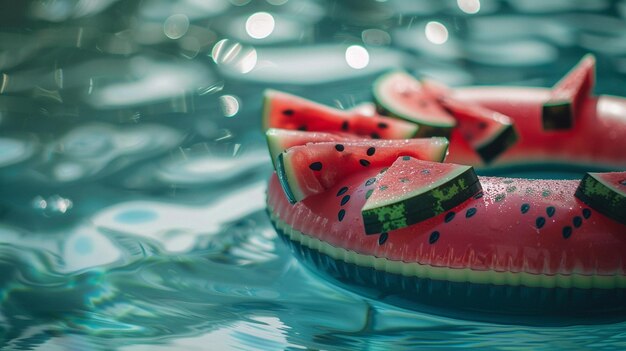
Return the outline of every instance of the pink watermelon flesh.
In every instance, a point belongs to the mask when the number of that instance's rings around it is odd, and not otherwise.
[[[422,84],[426,92],[439,102],[457,121],[457,129],[463,137],[480,156],[484,162],[489,163],[505,151],[517,141],[518,137],[513,125],[513,121],[507,116],[479,105],[460,101],[454,98],[452,89],[441,83],[430,79],[423,79]]]
[[[610,172],[608,173],[587,173],[583,178],[576,192],[577,197],[594,209],[619,222],[626,224],[626,172]]]
[[[582,104],[590,95],[594,85],[595,77],[595,56],[588,54],[562,79],[553,87],[549,100],[543,106],[542,118],[544,130],[559,130],[572,128],[575,118],[579,113]]]
[[[448,136],[451,130],[456,124],[455,119],[446,112],[436,101],[432,96],[427,93],[418,80],[405,72],[400,71],[396,71],[384,75],[378,78],[375,82],[373,88],[373,94],[380,111],[384,114],[386,114],[407,120],[418,124],[420,128],[418,132],[418,136],[430,136],[435,135]]]
[[[301,131],[271,128],[266,131],[266,138],[270,155],[275,169],[276,168],[275,161],[279,154],[288,149],[294,146],[300,146],[310,143],[351,140],[366,140],[358,136],[346,133],[307,132]]]
[[[469,104],[461,102],[452,98],[444,98],[440,101],[444,107],[454,115],[458,123],[458,128],[461,134],[481,157],[487,163],[492,161],[518,141],[517,134],[509,117],[495,111],[480,106],[476,104]]]
[[[400,156],[404,155],[426,160],[440,162],[445,158],[448,145],[447,139],[439,137],[434,137],[427,139],[385,140],[326,142],[293,147],[280,154],[277,159],[277,173],[287,196],[292,203],[302,200],[312,195],[324,192],[346,176],[373,167],[389,166]]]
[[[356,108],[347,111],[337,109],[286,93],[273,90],[267,90],[264,96],[263,119],[263,129],[276,128],[305,131],[338,132],[349,133],[376,139],[400,139],[411,138],[415,136],[419,128],[416,124],[383,116],[366,109],[365,105],[361,105]]]
[[[406,156],[402,156],[395,161],[389,169],[378,177],[375,188],[362,209],[363,220],[366,234],[372,234],[385,232],[409,226],[447,211],[467,200],[480,191],[481,187],[477,177],[472,167],[447,163],[438,163],[419,160]]]

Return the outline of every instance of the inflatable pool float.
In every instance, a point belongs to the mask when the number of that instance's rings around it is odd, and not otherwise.
[[[375,104],[362,104],[350,110],[337,110],[285,93],[269,90],[265,96],[263,121],[276,171],[268,185],[267,210],[276,230],[301,261],[352,290],[381,301],[418,310],[467,319],[520,323],[564,324],[619,320],[626,316],[626,120],[626,99],[612,96],[592,96],[595,60],[589,55],[552,89],[507,87],[448,88],[432,81],[419,81],[404,72],[391,72],[380,77],[373,86]],[[529,169],[551,172],[564,169],[568,171],[586,169],[594,171],[575,179],[533,179],[485,176]]]

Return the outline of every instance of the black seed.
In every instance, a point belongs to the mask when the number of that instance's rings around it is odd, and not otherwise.
[[[563,238],[567,239],[571,236],[572,232],[572,227],[568,226],[565,226],[562,231],[562,234]]]
[[[430,244],[433,244],[438,241],[439,237],[440,237],[440,233],[437,231],[435,231],[430,234],[429,241]]]
[[[345,210],[343,209],[341,209],[338,213],[338,220],[341,221],[344,219],[345,214]]]
[[[582,224],[582,218],[579,216],[575,216],[573,219],[573,224],[575,228],[579,228]]]
[[[399,181],[403,183],[406,183],[410,181],[410,179],[406,178],[400,178]]]
[[[303,131],[307,131],[307,126],[303,125],[301,126],[300,127],[299,125],[298,130]]]
[[[371,178],[367,180],[365,184],[365,186],[369,186],[375,183],[376,179],[377,178]]]
[[[509,187],[505,190],[510,193],[511,192],[513,192],[517,190],[516,186],[513,186]]]
[[[513,180],[507,179],[508,180],[504,180],[503,183],[505,184],[509,184],[513,183]]]
[[[501,194],[496,195],[495,200],[495,202],[500,202],[505,199],[506,195],[503,193]]]
[[[473,198],[475,199],[479,199],[483,197],[484,195],[484,193],[482,192],[477,193],[476,196],[475,194]]]
[[[522,204],[521,209],[521,213],[524,214],[528,212],[530,208],[530,205],[526,203],[524,204]]]
[[[340,196],[347,192],[348,191],[348,187],[343,187],[337,192],[336,196]]]
[[[540,229],[545,225],[546,221],[544,217],[538,217],[536,220],[536,226],[539,230]]]
[[[310,169],[316,171],[320,171],[322,168],[322,163],[320,162],[313,162],[315,163],[311,163],[309,166]]]
[[[380,139],[380,135],[374,132],[375,133],[371,133],[370,135],[372,139]]]
[[[547,197],[552,193],[548,190],[544,190],[542,193],[542,197]]]
[[[386,167],[382,169],[379,173],[380,174],[381,174],[385,173],[388,169],[388,167]]]
[[[387,241],[388,237],[388,233],[386,232],[384,232],[380,234],[378,242],[379,245],[382,245]]]
[[[344,121],[342,124],[341,129],[344,131],[348,131],[349,129],[349,123],[348,121]]]
[[[292,109],[287,109],[283,111],[283,114],[288,116],[292,116],[294,114],[294,110]]]
[[[430,174],[430,170],[426,169],[424,169],[419,173],[424,174]]]
[[[586,208],[585,208],[582,210],[582,214],[585,219],[588,219],[591,215],[592,213],[590,209]]]
[[[484,122],[480,122],[478,125],[479,129],[483,129],[487,128],[487,124]]]
[[[455,215],[455,212],[451,211],[446,214],[444,219],[445,223],[447,223],[454,219]]]
[[[555,207],[551,206],[550,206],[546,208],[546,212],[548,216],[548,217],[552,217],[555,213]]]
[[[386,123],[380,122],[382,123],[378,123],[378,128],[383,129],[384,129],[388,128],[388,124]]]
[[[335,147],[336,150],[340,152],[344,151],[345,148],[344,145],[340,144],[336,144]]]
[[[465,216],[467,218],[469,218],[476,214],[477,210],[476,208],[471,208],[467,210]]]
[[[370,165],[370,162],[364,159],[360,159],[359,162],[362,166],[366,167]]]
[[[341,206],[345,205],[350,199],[350,195],[346,195],[342,198],[341,202]]]
[[[375,155],[374,154],[376,150],[374,147],[370,147],[370,149],[369,147],[366,153],[369,156]]]
[[[409,156],[403,156],[402,160],[403,159],[405,161],[407,161],[411,159],[411,157]]]
[[[621,181],[620,184],[621,185],[626,185],[626,179],[625,179]]]
[[[379,187],[379,190],[383,191],[389,188],[387,187],[389,186],[384,185],[383,185]]]
[[[365,197],[366,200],[369,199],[369,198],[372,194],[373,193],[373,189],[371,189],[367,191]]]

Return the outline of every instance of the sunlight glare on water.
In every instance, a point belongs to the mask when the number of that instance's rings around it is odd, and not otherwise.
[[[263,90],[270,88],[305,97],[320,103],[374,117],[371,84],[378,75],[398,68],[454,85],[523,85],[552,86],[586,52],[598,54],[596,94],[626,95],[625,7],[623,2],[600,1],[496,0],[419,1],[389,0],[364,1],[264,0],[26,0],[0,5],[0,327],[0,350],[363,350],[470,349],[499,350],[622,349],[626,341],[625,322],[553,327],[475,322],[470,315],[460,320],[404,309],[349,292],[304,267],[279,239],[266,213],[266,183],[273,171],[262,129]],[[598,104],[610,119],[625,120],[624,107],[603,99]],[[609,132],[608,140],[621,137]]]

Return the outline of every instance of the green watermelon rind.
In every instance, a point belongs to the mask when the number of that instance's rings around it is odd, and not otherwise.
[[[418,114],[413,116],[409,116],[397,109],[395,104],[391,101],[391,97],[387,97],[384,92],[380,87],[389,76],[400,73],[401,74],[410,76],[407,72],[395,70],[387,73],[379,77],[373,84],[373,96],[379,110],[383,114],[388,115],[421,125],[418,131],[419,136],[428,135],[438,135],[447,136],[456,125],[456,121],[451,116],[449,122],[439,123],[435,123],[431,121],[425,120],[423,116]]]
[[[572,105],[572,103],[568,101],[552,101],[543,104],[542,111],[542,126],[544,130],[549,131],[568,130],[573,127],[574,119]]]
[[[621,223],[626,224],[626,192],[623,192],[609,184],[602,178],[603,173],[587,173],[581,181],[576,191],[575,196],[595,210]]]
[[[273,132],[277,129],[272,128],[268,128],[265,133],[268,150],[273,167],[276,171],[276,162],[275,158],[283,151],[281,146],[278,140],[274,137],[275,133]],[[280,150],[279,153],[275,151]]]
[[[262,129],[265,133],[270,127],[269,123],[271,111],[271,100],[272,102],[271,96],[278,92],[273,89],[265,89],[263,93],[262,110]]]
[[[517,142],[519,137],[513,125],[509,124],[503,127],[494,137],[484,141],[481,145],[476,148],[476,151],[484,162],[490,163],[511,146]]]
[[[543,104],[542,109],[542,126],[545,131],[551,131],[568,130],[572,128],[574,124],[576,111],[576,95],[569,98],[564,98],[560,97],[556,98],[552,98]],[[589,60],[593,60],[592,70],[595,66],[595,57],[591,54],[586,54],[579,62],[576,66],[571,69],[565,76],[554,85],[553,92],[558,89],[570,79],[573,72],[574,72]],[[588,94],[591,94],[593,90],[593,80],[589,89]]]
[[[376,234],[406,227],[441,214],[460,204],[470,198],[483,188],[472,166],[460,166],[448,174],[442,179],[416,191],[409,192],[394,200],[377,203],[368,200],[362,209],[362,216],[366,234]]]
[[[284,163],[283,153],[278,155],[276,162],[276,171],[279,182],[284,191],[285,194],[288,200],[291,204],[295,204],[297,202],[297,198],[294,193],[291,186],[290,187],[290,183],[295,181],[296,177],[292,174],[285,168]]]
[[[289,158],[285,159],[285,155],[288,155],[291,148],[281,152],[276,159],[276,172],[280,183],[290,203],[294,204],[306,198],[304,194],[301,190],[298,174],[298,170],[290,166]],[[449,143],[446,137],[433,137],[423,139],[429,141],[430,145],[434,145],[439,150],[431,149],[427,159],[431,162],[443,162],[447,154]],[[360,147],[369,141],[366,140],[353,140],[341,143],[346,147],[351,147],[358,143]],[[313,142],[306,145],[329,144],[334,144],[334,142]],[[399,139],[395,142],[400,142],[404,140]],[[410,141],[410,139],[406,139],[403,141]],[[376,142],[381,142],[381,139]]]

